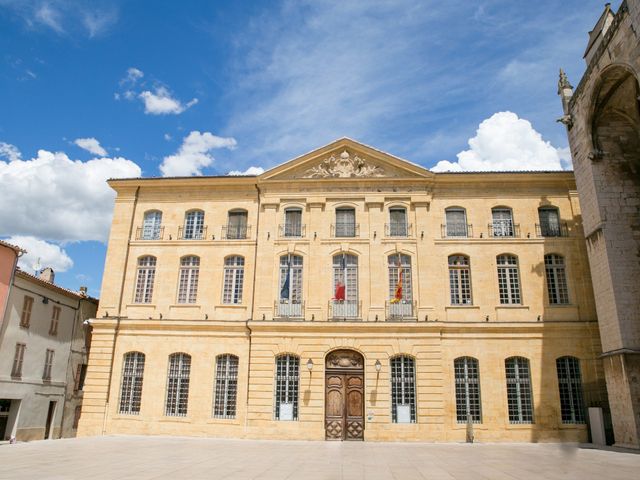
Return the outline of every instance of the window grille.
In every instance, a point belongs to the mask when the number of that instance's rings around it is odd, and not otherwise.
[[[497,258],[497,265],[498,281],[500,301],[501,304],[521,304],[521,295],[519,279],[519,273],[517,257],[510,255],[499,255]]]
[[[26,344],[20,343],[16,343],[14,358],[12,370],[11,375],[13,377],[21,377],[22,373],[22,368],[24,359],[24,355],[26,348]]]
[[[560,400],[562,423],[571,424],[581,424],[585,423],[585,412],[581,380],[581,376],[579,360],[574,357],[567,356],[556,359],[556,361]]]
[[[224,304],[238,304],[242,303],[242,297],[244,274],[244,257],[240,256],[232,256],[225,259],[224,272],[223,301]]]
[[[550,304],[569,304],[569,299],[566,274],[564,259],[562,256],[555,254],[549,254],[544,256],[544,257],[548,296]]]
[[[140,411],[143,380],[145,361],[145,355],[140,352],[129,352],[124,355],[124,359],[120,398],[120,402],[119,413],[137,415]]]
[[[43,380],[47,381],[51,381],[52,368],[55,351],[47,348],[45,355],[45,360],[43,374]]]
[[[184,230],[182,238],[187,239],[193,239],[200,240],[204,239],[204,212],[200,210],[193,210],[186,213],[185,218]]]
[[[199,273],[200,258],[196,256],[188,256],[181,259],[178,294],[178,303],[196,303],[198,285]]]
[[[156,258],[152,256],[143,256],[138,261],[138,267],[134,303],[151,303],[152,301],[156,264]]]
[[[30,320],[33,303],[34,299],[29,296],[25,296],[23,301],[23,305],[20,322],[20,326],[25,328],[29,328],[30,324]]]
[[[408,236],[408,226],[406,208],[391,208],[389,211],[390,218],[389,231],[389,236],[396,237],[404,237]]]
[[[284,237],[302,237],[302,209],[285,209],[285,214]]]
[[[61,308],[57,306],[54,306],[52,310],[52,316],[50,325],[49,334],[54,336],[57,335],[60,314],[61,312]]]
[[[166,416],[186,416],[188,407],[189,383],[191,356],[184,353],[176,353],[169,356],[169,364],[165,413]]]
[[[349,208],[343,208],[341,209],[336,209],[336,218],[335,237],[356,237],[355,209]]]
[[[507,395],[509,421],[513,424],[524,424],[533,423],[533,406],[529,363],[528,359],[521,357],[513,357],[505,360]]]
[[[496,208],[492,210],[492,236],[497,237],[514,237],[514,227],[512,215],[512,211],[507,208]]]
[[[469,257],[461,255],[453,255],[448,257],[450,288],[450,295],[451,305],[472,305],[472,297],[470,277],[470,262]]]
[[[414,359],[408,356],[402,355],[390,359],[391,369],[391,388],[392,418],[392,423],[416,423],[416,397],[415,374],[415,363]],[[398,407],[403,408],[409,407],[410,415],[410,422],[406,422],[402,415],[398,416]]]
[[[333,257],[333,295],[337,293],[339,283],[344,286],[344,300],[333,300],[333,318],[352,317],[358,317],[359,313],[358,292],[358,257],[350,254],[338,254]]]
[[[453,208],[445,209],[446,233],[446,237],[468,237],[466,214],[464,209]]]
[[[471,357],[462,357],[454,360],[455,383],[456,399],[456,415],[458,423],[466,423],[469,417],[473,423],[481,423],[481,400],[480,391],[479,368],[478,360]]]
[[[142,237],[143,240],[155,240],[160,239],[161,226],[162,222],[162,211],[153,210],[145,213],[143,222]]]
[[[238,357],[230,354],[224,354],[217,357],[216,375],[215,384],[214,417],[216,418],[231,419],[235,418],[236,414],[237,387],[238,369]]]
[[[555,237],[562,236],[559,213],[557,208],[540,208],[539,210],[540,232],[541,236],[548,237]]]
[[[226,238],[229,239],[243,239],[247,238],[247,211],[232,211],[228,213],[228,220]]]
[[[303,257],[296,255],[285,255],[280,257],[280,270],[279,297],[280,303],[291,304],[302,304],[303,297],[302,292],[303,270]],[[285,288],[285,284],[288,279],[288,288]]]
[[[276,358],[274,416],[275,420],[280,420],[280,408],[282,403],[291,403],[293,408],[293,420],[298,420],[298,406],[299,384],[299,357],[292,355],[281,355]]]

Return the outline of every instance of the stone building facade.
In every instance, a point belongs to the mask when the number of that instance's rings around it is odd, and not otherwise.
[[[481,441],[586,441],[586,407],[604,405],[605,396],[599,335],[579,206],[572,172],[438,174],[350,139],[341,139],[255,177],[138,178],[109,181],[117,192],[98,315],[92,322],[93,335],[79,435],[150,434],[295,439],[464,441],[470,435]]]
[[[585,57],[587,68],[575,91],[562,71],[558,91],[563,103],[564,115],[559,121],[566,123],[584,221],[584,227],[602,341],[603,360],[616,444],[640,449],[640,151],[639,77],[640,73],[640,0],[623,1],[615,14],[608,3],[590,35]]]

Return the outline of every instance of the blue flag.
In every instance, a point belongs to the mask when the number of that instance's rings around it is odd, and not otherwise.
[[[290,291],[290,267],[288,263],[287,266],[287,270],[285,280],[281,288],[280,294],[280,298],[283,299],[289,299]]]

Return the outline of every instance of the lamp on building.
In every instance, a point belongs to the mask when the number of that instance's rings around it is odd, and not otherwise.
[[[375,368],[378,373],[381,371],[382,365],[378,358],[375,363]]]
[[[312,359],[309,358],[306,364],[307,367],[310,373],[312,370],[314,365]]]

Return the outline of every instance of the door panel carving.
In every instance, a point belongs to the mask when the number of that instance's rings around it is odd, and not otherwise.
[[[363,440],[365,427],[364,418],[364,367],[363,357],[357,352],[349,350],[339,350],[330,353],[326,360],[325,428],[327,440]]]

